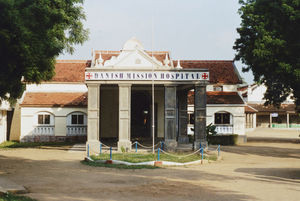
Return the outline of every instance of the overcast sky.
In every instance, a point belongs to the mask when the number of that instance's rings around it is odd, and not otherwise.
[[[152,37],[153,39],[153,50],[170,51],[172,58],[174,59],[215,60],[233,60],[235,52],[232,48],[235,40],[238,36],[236,29],[240,24],[240,17],[237,12],[240,6],[237,0],[136,0],[85,0],[84,5],[84,9],[87,19],[84,23],[85,27],[90,30],[89,40],[85,42],[82,46],[76,46],[76,50],[73,55],[65,54],[60,55],[58,59],[91,59],[91,53],[92,49],[101,50],[120,50],[125,42],[132,37],[135,37],[142,42],[146,50],[152,50]],[[253,77],[251,73],[241,73],[242,64],[236,61],[236,65],[241,75],[249,85],[252,83]]]

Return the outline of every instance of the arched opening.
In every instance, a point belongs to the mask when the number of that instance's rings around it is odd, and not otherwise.
[[[38,112],[35,116],[34,120],[35,122],[34,124],[35,126],[33,130],[33,135],[54,135],[54,115],[48,112]]]
[[[216,130],[218,134],[232,134],[233,132],[233,115],[230,113],[225,111],[221,111],[214,114],[214,123],[216,126]]]
[[[87,116],[85,113],[81,112],[73,112],[68,115],[67,116],[67,131],[66,135],[69,136],[78,136],[87,135]]]

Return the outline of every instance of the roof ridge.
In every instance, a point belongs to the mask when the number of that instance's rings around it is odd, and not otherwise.
[[[82,60],[73,60],[75,59],[71,60],[73,59],[68,60],[66,59],[58,59],[57,58],[56,63],[84,63],[92,61],[90,59]]]
[[[213,62],[211,63],[216,63],[221,62],[219,63],[226,62],[235,62],[232,60],[180,60],[179,58],[180,62],[194,62],[201,63],[201,62],[206,63]],[[172,60],[174,61],[178,61],[178,59],[176,60]]]

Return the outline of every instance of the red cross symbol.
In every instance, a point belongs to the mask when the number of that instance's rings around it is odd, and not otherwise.
[[[91,79],[92,78],[92,74],[91,73],[87,73],[86,76],[87,79]]]
[[[207,73],[203,73],[202,76],[202,77],[205,81],[208,77],[208,74]]]

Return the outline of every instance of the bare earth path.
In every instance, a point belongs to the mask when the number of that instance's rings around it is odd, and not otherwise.
[[[182,201],[187,200],[228,200],[232,201],[249,200],[296,201],[300,200],[300,144],[278,143],[247,143],[247,145],[231,147],[222,147],[223,160],[214,163],[198,166],[169,168],[149,170],[124,170],[84,166],[79,161],[83,159],[83,152],[70,152],[53,148],[37,149],[22,149],[0,150],[0,177],[5,177],[16,183],[24,185],[29,191],[28,196],[41,200],[57,201],[68,200],[160,200]]]

